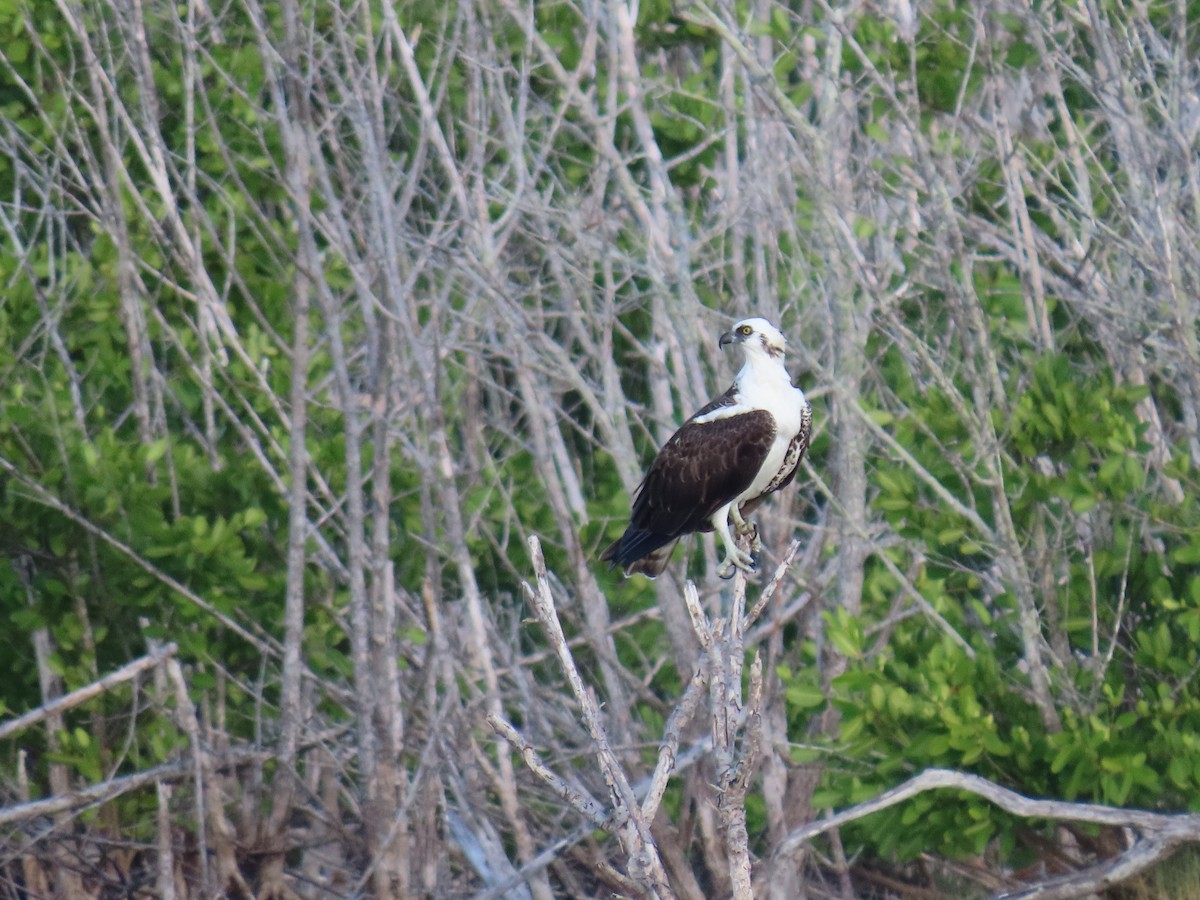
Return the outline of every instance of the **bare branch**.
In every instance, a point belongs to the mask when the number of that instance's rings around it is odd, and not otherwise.
[[[532,772],[544,781],[559,798],[567,802],[576,810],[585,816],[595,825],[604,826],[609,822],[609,816],[604,807],[588,794],[571,786],[545,765],[537,751],[517,730],[511,723],[490,713],[487,718],[488,724],[515,749],[519,751],[523,760]]]
[[[1184,841],[1200,841],[1200,814],[1165,814],[1139,810],[1130,810],[1093,804],[1029,798],[979,776],[942,769],[929,769],[872,799],[823,820],[813,822],[793,831],[777,848],[776,855],[785,856],[796,852],[815,836],[896,805],[927,791],[945,789],[963,790],[988,800],[1010,813],[1018,816],[1133,828],[1155,838],[1174,842],[1172,846]]]
[[[92,683],[69,693],[0,725],[0,741],[35,724],[48,716],[57,715],[88,701],[118,685],[138,677],[141,673],[158,665],[177,652],[177,644],[168,643]]]
[[[649,825],[623,768],[610,747],[598,704],[592,691],[585,686],[566,641],[555,607],[540,542],[536,536],[530,536],[528,545],[537,583],[536,591],[525,583],[526,596],[558,657],[560,665],[579,704],[615,806],[614,829],[629,857],[631,875],[659,896],[666,897],[672,895]]]
[[[161,782],[172,782],[191,776],[192,764],[189,760],[164,764],[130,775],[117,777],[55,796],[0,808],[0,827],[40,817],[76,810],[106,802],[134,790]],[[269,756],[261,751],[247,749],[228,750],[214,764],[219,768],[238,765],[255,760],[264,760]]]

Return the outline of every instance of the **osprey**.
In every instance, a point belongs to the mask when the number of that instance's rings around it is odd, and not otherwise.
[[[738,322],[718,340],[720,349],[734,343],[744,348],[745,362],[730,388],[689,418],[659,450],[636,493],[629,525],[623,536],[604,551],[599,559],[622,566],[627,577],[638,571],[652,578],[664,571],[677,539],[689,533],[716,531],[726,555],[717,571],[722,578],[732,577],[735,567],[749,573],[755,570],[755,557],[736,547],[730,524],[740,533],[751,533],[753,550],[760,550],[756,528],[744,520],[769,494],[791,483],[809,443],[812,411],[801,389],[794,387],[783,362],[785,339],[765,318],[749,318]]]

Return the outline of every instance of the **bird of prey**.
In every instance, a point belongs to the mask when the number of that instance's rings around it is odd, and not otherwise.
[[[758,317],[741,320],[719,338],[719,347],[741,346],[746,360],[730,388],[690,417],[659,450],[636,493],[629,526],[619,539],[603,551],[599,559],[622,567],[627,577],[637,572],[652,578],[664,571],[678,538],[691,533],[715,531],[726,553],[717,573],[726,579],[736,570],[755,571],[754,555],[738,548],[731,528],[752,534],[752,548],[759,549],[756,529],[745,520],[767,495],[792,483],[810,439],[812,410],[801,389],[794,386],[784,364],[785,336],[767,320]]]

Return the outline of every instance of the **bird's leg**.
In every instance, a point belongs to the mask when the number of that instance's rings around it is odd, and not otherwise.
[[[730,516],[734,524],[736,535],[749,535],[750,541],[751,553],[756,556],[762,551],[762,545],[756,523],[746,521],[741,514],[739,507],[736,503],[730,510]]]
[[[734,533],[736,538],[748,537],[749,551],[755,568],[761,558],[762,544],[756,523],[746,521],[742,515],[738,504],[734,504],[730,511],[730,516],[734,524]]]
[[[718,576],[724,579],[732,577],[736,568],[752,575],[756,570],[755,558],[738,547],[729,527],[729,519],[734,516],[734,521],[740,532],[746,523],[732,505],[727,508],[719,510],[712,520],[713,526],[725,549],[726,555],[717,570]]]

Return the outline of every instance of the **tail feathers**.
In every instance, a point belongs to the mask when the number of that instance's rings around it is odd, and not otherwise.
[[[626,532],[622,537],[605,549],[600,556],[600,560],[609,562],[610,566],[622,565],[626,578],[637,572],[653,579],[665,570],[678,539],[670,536],[650,532],[630,530]]]
[[[661,547],[656,549],[640,559],[625,567],[626,578],[635,573],[640,573],[651,579],[655,578],[664,571],[669,563],[677,541],[676,539]]]

